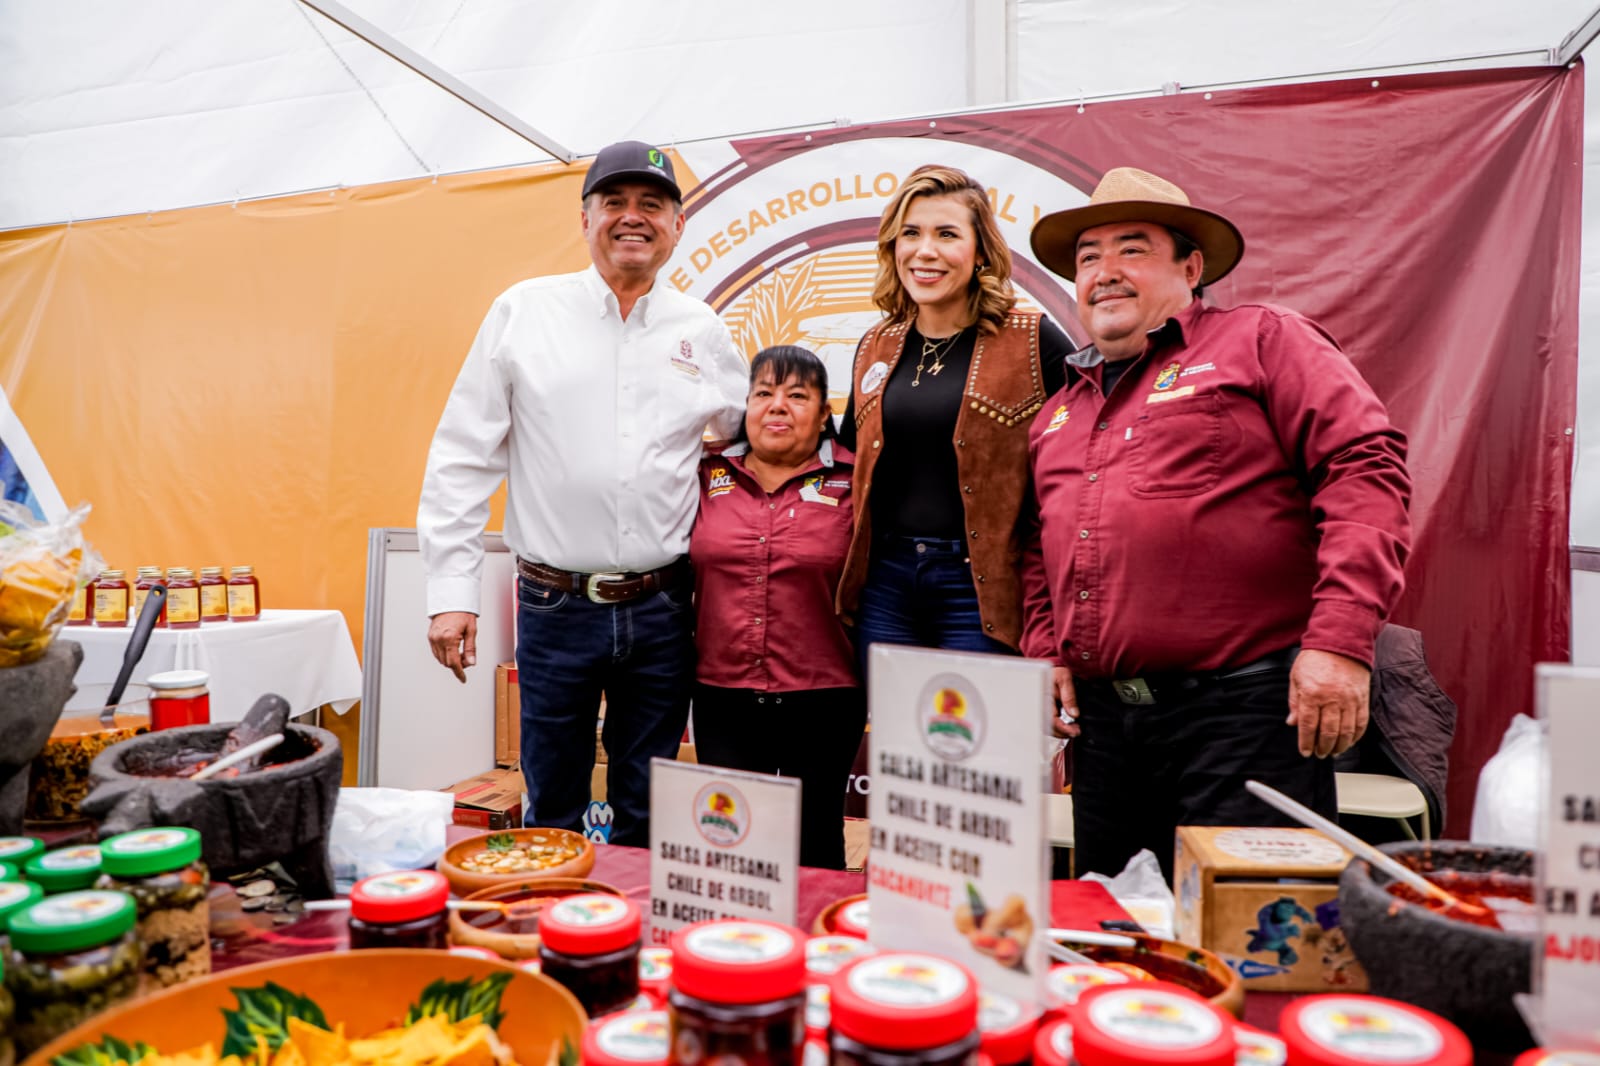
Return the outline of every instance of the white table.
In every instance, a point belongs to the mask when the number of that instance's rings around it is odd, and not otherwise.
[[[210,674],[210,713],[212,722],[238,722],[261,695],[274,692],[287,700],[294,716],[330,703],[341,715],[361,698],[362,673],[343,613],[332,610],[265,610],[257,621],[208,623],[194,630],[155,629],[141,661],[136,665],[131,681],[143,683],[150,674],[177,669],[200,669]],[[131,625],[125,628],[72,627],[62,629],[59,639],[75,640],[84,647],[84,658],[76,679],[80,685],[115,682],[133,629]]]

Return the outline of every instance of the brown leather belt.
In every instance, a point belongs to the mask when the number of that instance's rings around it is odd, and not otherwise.
[[[580,573],[562,570],[518,558],[517,565],[519,574],[522,578],[540,586],[582,596],[598,604],[618,604],[630,602],[652,593],[672,588],[688,579],[690,572],[689,559],[684,556],[665,566],[645,573],[619,572]]]

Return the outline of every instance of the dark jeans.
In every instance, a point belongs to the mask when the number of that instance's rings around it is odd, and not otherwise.
[[[1338,818],[1333,760],[1301,757],[1296,727],[1284,724],[1288,713],[1288,670],[1278,669],[1266,673],[1207,684],[1174,700],[1152,706],[1124,705],[1106,684],[1079,683],[1076,688],[1082,734],[1073,741],[1073,796],[1076,873],[1117,874],[1142,847],[1154,851],[1170,883],[1174,856],[1175,829],[1178,825],[1285,826],[1298,824],[1244,790],[1244,781],[1256,778],[1332,819]]]
[[[962,540],[887,536],[876,539],[855,617],[859,674],[866,679],[868,650],[874,642],[1000,654],[1017,654],[1013,649],[985,633],[970,565]]]
[[[704,764],[799,779],[802,783],[799,862],[804,866],[844,869],[843,815],[849,774],[867,722],[864,693],[860,688],[824,689],[787,692],[763,692],[696,685],[693,710],[697,759]]]
[[[650,759],[657,756],[675,758],[685,728],[695,666],[691,581],[622,605],[606,605],[520,580],[517,659],[521,698],[521,762],[529,803],[526,824],[581,830],[595,759],[594,738],[601,693],[608,702],[602,737],[608,758],[607,799],[614,813],[610,843],[648,847]]]

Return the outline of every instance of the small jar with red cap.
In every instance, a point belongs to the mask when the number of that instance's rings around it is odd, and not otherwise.
[[[978,1024],[980,1039],[980,1050],[997,1066],[1012,1066],[1029,1058],[1040,1019],[1038,1013],[1028,1009],[1012,997],[980,989],[978,1007]]]
[[[1469,1066],[1474,1061],[1471,1046],[1464,1034],[1450,1022],[1420,1008],[1374,996],[1346,994],[1308,996],[1289,1005],[1280,1017],[1279,1031],[1287,1047],[1288,1066],[1363,1066],[1370,1063],[1404,1063],[1408,1066]]]
[[[928,955],[896,952],[873,955],[846,966],[832,981],[830,1060],[835,1066],[975,1066],[980,1044],[978,1028],[978,987],[969,972],[954,962]]]
[[[544,910],[539,921],[541,973],[571,990],[591,1018],[625,1009],[639,997],[639,955],[641,944],[641,915],[634,902],[615,895],[592,893],[564,897]]]
[[[1075,1066],[1072,1025],[1066,1019],[1060,1019],[1048,1023],[1037,1030],[1033,1043],[1033,1066]]]
[[[1234,1032],[1236,1044],[1236,1066],[1285,1066],[1287,1059],[1287,1047],[1282,1039],[1242,1023],[1236,1023]]]
[[[836,933],[861,939],[869,939],[870,914],[869,901],[865,898],[860,898],[842,908],[835,917],[834,926]]]
[[[443,950],[448,947],[448,912],[449,882],[434,870],[388,872],[357,881],[350,892],[349,943],[351,948],[415,948]]]
[[[668,1000],[672,1031],[674,1063],[684,1066],[725,1059],[742,1061],[747,1066],[795,1066],[802,1056],[806,937],[793,927],[755,920],[718,920],[699,923],[678,930],[672,935],[673,969]]]
[[[1212,1004],[1178,985],[1160,981],[1092,988],[1084,992],[1069,1013],[1074,1056],[1079,1066],[1235,1066],[1236,1053],[1233,1019]]]
[[[857,959],[876,953],[877,949],[860,937],[841,935],[812,936],[806,943],[806,967],[809,980],[819,980],[830,976]]]
[[[640,992],[651,997],[660,1009],[665,1007],[673,967],[671,949],[662,947],[645,947],[640,950],[638,960],[638,980]]]
[[[1600,1066],[1600,1052],[1568,1049],[1535,1048],[1521,1054],[1515,1061],[1514,1066]]]
[[[1125,973],[1092,963],[1063,963],[1051,966],[1046,978],[1046,1020],[1065,1018],[1068,1011],[1086,991],[1100,986],[1129,984],[1132,979]]]
[[[594,1021],[585,1030],[582,1041],[582,1062],[587,1066],[664,1066],[669,1060],[671,1051],[670,1026],[666,1012],[658,1010],[622,1013]]]

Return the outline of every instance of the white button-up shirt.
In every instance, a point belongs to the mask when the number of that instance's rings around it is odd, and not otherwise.
[[[523,558],[573,572],[648,571],[686,554],[697,502],[697,466],[707,425],[715,438],[733,437],[743,413],[749,365],[735,349],[725,325],[707,305],[659,281],[622,319],[617,298],[593,267],[577,273],[529,279],[497,297],[477,334],[443,412],[429,452],[417,521],[430,616],[445,611],[479,611],[479,586],[490,497],[503,479],[508,482],[504,535],[508,547]]]

